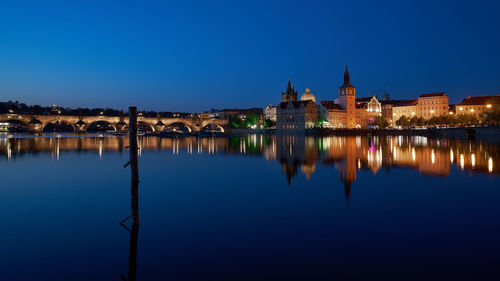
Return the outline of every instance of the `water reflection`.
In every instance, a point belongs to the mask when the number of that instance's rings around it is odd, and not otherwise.
[[[250,135],[243,137],[219,138],[202,138],[190,137],[173,139],[153,137],[141,137],[139,143],[139,157],[145,151],[155,150],[170,151],[174,154],[184,153],[191,154],[237,154],[251,156],[262,156],[268,161],[278,161],[281,165],[281,170],[290,185],[300,171],[308,180],[314,175],[318,165],[326,166],[331,165],[339,172],[339,178],[345,185],[347,194],[352,183],[356,181],[356,170],[369,170],[376,175],[381,169],[388,170],[392,167],[400,167],[416,169],[422,174],[448,177],[450,169],[454,165],[472,173],[483,173],[500,174],[498,166],[500,145],[487,143],[417,137],[392,136],[382,137],[362,137],[358,136],[340,137],[335,136],[325,137],[279,136]],[[59,160],[68,151],[84,152],[96,152],[96,159],[102,159],[107,151],[119,151],[121,154],[128,145],[128,139],[124,137],[107,136],[104,137],[0,138],[0,157],[10,161],[25,155],[35,155],[41,153],[51,153],[52,160]]]
[[[46,260],[70,271],[77,271],[65,257],[86,252],[88,245],[93,245],[99,254],[83,260],[86,267],[93,268],[104,260],[123,260],[116,271],[112,265],[106,267],[117,280],[122,272],[122,280],[151,280],[162,274],[172,280],[180,280],[179,276],[195,274],[191,269],[206,263],[191,280],[202,280],[200,276],[246,266],[240,271],[226,273],[231,277],[254,270],[262,274],[254,278],[289,272],[288,278],[298,273],[292,269],[324,276],[345,270],[350,276],[356,267],[394,272],[392,268],[382,266],[395,264],[394,269],[407,272],[407,264],[413,264],[416,272],[426,267],[421,263],[437,255],[435,262],[451,259],[457,244],[466,257],[484,257],[485,262],[498,261],[496,242],[498,227],[491,223],[498,214],[498,189],[489,187],[497,183],[495,177],[467,177],[460,171],[498,175],[499,145],[412,137],[326,137],[262,136],[258,135],[232,138],[185,138],[173,139],[149,137],[140,138],[138,147],[150,179],[162,170],[169,170],[161,180],[145,182],[141,214],[147,227],[141,227],[139,257],[138,253],[139,225],[126,222],[131,233],[122,234],[115,223],[123,218],[128,204],[115,203],[124,199],[123,176],[104,176],[107,165],[115,163],[123,171],[118,153],[129,153],[127,137],[17,138],[0,138],[0,158],[6,169],[2,206],[16,216],[6,216],[2,222],[13,241],[25,243],[28,247],[11,246],[3,261],[9,268],[15,263],[9,253],[16,253],[16,259],[28,259],[23,264],[31,264],[43,253],[51,252],[51,246],[35,248],[38,235],[30,236],[22,221],[32,221],[38,217],[47,218],[43,223],[54,223],[53,232],[43,228],[43,237],[66,237],[75,233],[65,228],[80,230],[81,222],[72,219],[81,216],[84,222],[93,221],[100,236],[90,232],[81,235],[88,244],[64,240],[66,252],[56,252]],[[81,167],[96,175],[72,189],[67,189],[67,180],[52,180],[38,189],[38,181],[18,182],[24,162],[38,165],[51,159],[55,162],[40,171],[33,170],[33,179],[52,171],[48,179],[67,171],[70,179],[80,175]],[[407,174],[417,174],[447,177],[448,187],[436,192],[435,187],[446,183],[442,180],[413,177],[399,189]],[[303,248],[302,256],[313,257],[311,264],[328,264],[331,268],[315,267],[296,260],[297,248]],[[228,179],[222,179],[216,174],[233,164],[239,173]],[[361,185],[368,178],[376,187],[389,186],[393,189],[380,189]],[[78,207],[98,197],[91,211]],[[415,259],[400,261],[402,247]],[[395,176],[394,168],[418,171]],[[464,257],[464,262],[451,261],[454,270],[470,261]],[[71,162],[80,169],[56,170]],[[166,160],[193,160],[181,165]],[[344,206],[344,199],[363,203]],[[194,169],[201,171],[200,176],[189,179]],[[469,237],[483,235],[482,244]],[[342,182],[343,187],[331,188],[331,178],[338,185]],[[79,152],[85,152],[85,161],[79,162]],[[253,175],[262,174],[269,184]],[[239,188],[235,188],[230,181],[241,182]],[[124,266],[128,250],[128,271]],[[246,170],[247,165],[261,166]],[[273,173],[274,177],[266,177],[266,172]],[[44,161],[31,161],[39,156]],[[250,180],[241,180],[247,173]],[[421,252],[428,245],[434,248]],[[452,239],[454,243],[439,243]],[[374,243],[359,243],[364,239]],[[239,278],[219,278],[233,281]],[[468,185],[474,188],[455,188]]]

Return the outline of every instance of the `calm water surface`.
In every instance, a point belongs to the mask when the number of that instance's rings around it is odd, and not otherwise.
[[[192,138],[168,139],[145,137],[140,139],[140,226],[137,243],[137,280],[446,280],[498,280],[500,255],[500,145],[484,143],[429,139],[421,137],[293,137],[250,136],[238,138]],[[129,280],[128,267],[131,233],[118,223],[130,215],[130,169],[122,167],[128,160],[128,139],[124,137],[85,137],[11,138],[4,136],[0,138],[0,240],[2,244],[0,255],[0,280],[121,280],[121,273]]]

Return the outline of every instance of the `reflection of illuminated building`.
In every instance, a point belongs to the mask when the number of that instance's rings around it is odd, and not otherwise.
[[[422,137],[347,137],[332,136],[319,138],[315,137],[285,135],[277,136],[250,135],[250,136],[226,138],[198,138],[194,137],[174,138],[140,137],[138,144],[141,153],[148,150],[168,151],[174,154],[225,154],[262,155],[269,161],[279,161],[290,183],[300,170],[308,180],[316,172],[318,164],[327,165],[333,164],[335,169],[339,170],[341,179],[347,188],[356,180],[356,169],[369,169],[375,174],[382,168],[387,169],[392,166],[411,167],[423,174],[445,176],[449,175],[451,167],[455,166],[459,169],[476,172],[500,174],[498,162],[500,157],[500,146],[493,144],[466,142],[455,140],[439,140]],[[0,156],[6,160],[14,159],[20,154],[47,152],[56,160],[64,158],[64,151],[93,151],[98,158],[105,158],[107,153],[111,151],[123,152],[128,143],[128,137],[110,136],[95,137],[16,138],[6,137],[0,138]]]
[[[297,173],[299,164],[302,171],[305,175],[308,180],[314,171],[318,155],[317,151],[318,149],[312,138],[308,138],[298,135],[282,135],[276,137],[276,157],[280,162],[282,166],[282,172],[286,174],[289,185]]]
[[[349,200],[351,189],[351,185],[356,179],[356,154],[357,156],[356,149],[356,145],[354,137],[349,137],[345,139],[345,152],[346,156],[345,158],[344,165],[341,166],[340,171],[340,180],[344,183],[346,200]]]

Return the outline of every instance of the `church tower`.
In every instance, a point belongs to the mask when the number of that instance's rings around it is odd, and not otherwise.
[[[292,85],[291,81],[289,79],[286,92],[282,92],[282,102],[293,102],[297,101],[298,92],[297,94],[297,92]]]
[[[355,87],[351,85],[350,80],[350,75],[346,64],[346,69],[344,75],[344,81],[343,85],[339,89],[339,103],[346,111],[346,126],[348,129],[352,129],[356,127],[356,117],[355,94]]]

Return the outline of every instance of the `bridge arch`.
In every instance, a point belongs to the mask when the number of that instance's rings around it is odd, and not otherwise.
[[[71,132],[76,133],[77,131],[75,125],[68,121],[64,120],[57,119],[53,119],[42,124],[41,128],[41,132],[49,133],[58,132]]]
[[[117,131],[117,129],[116,125],[112,123],[105,120],[92,120],[87,124],[86,129],[87,132],[105,132],[111,130]]]
[[[210,122],[212,123],[207,123],[202,125],[200,129],[200,131],[213,130],[218,130],[223,133],[225,132],[225,130],[223,126],[215,122]]]
[[[148,122],[143,121],[139,120],[138,123],[138,130],[142,132],[155,132],[155,129],[154,125],[153,125]]]
[[[164,129],[165,130],[170,129],[168,130],[177,131],[184,131],[184,133],[186,133],[183,129],[183,128],[187,130],[187,132],[191,133],[193,130],[187,123],[180,121],[175,121],[177,122],[172,122],[165,126]]]

